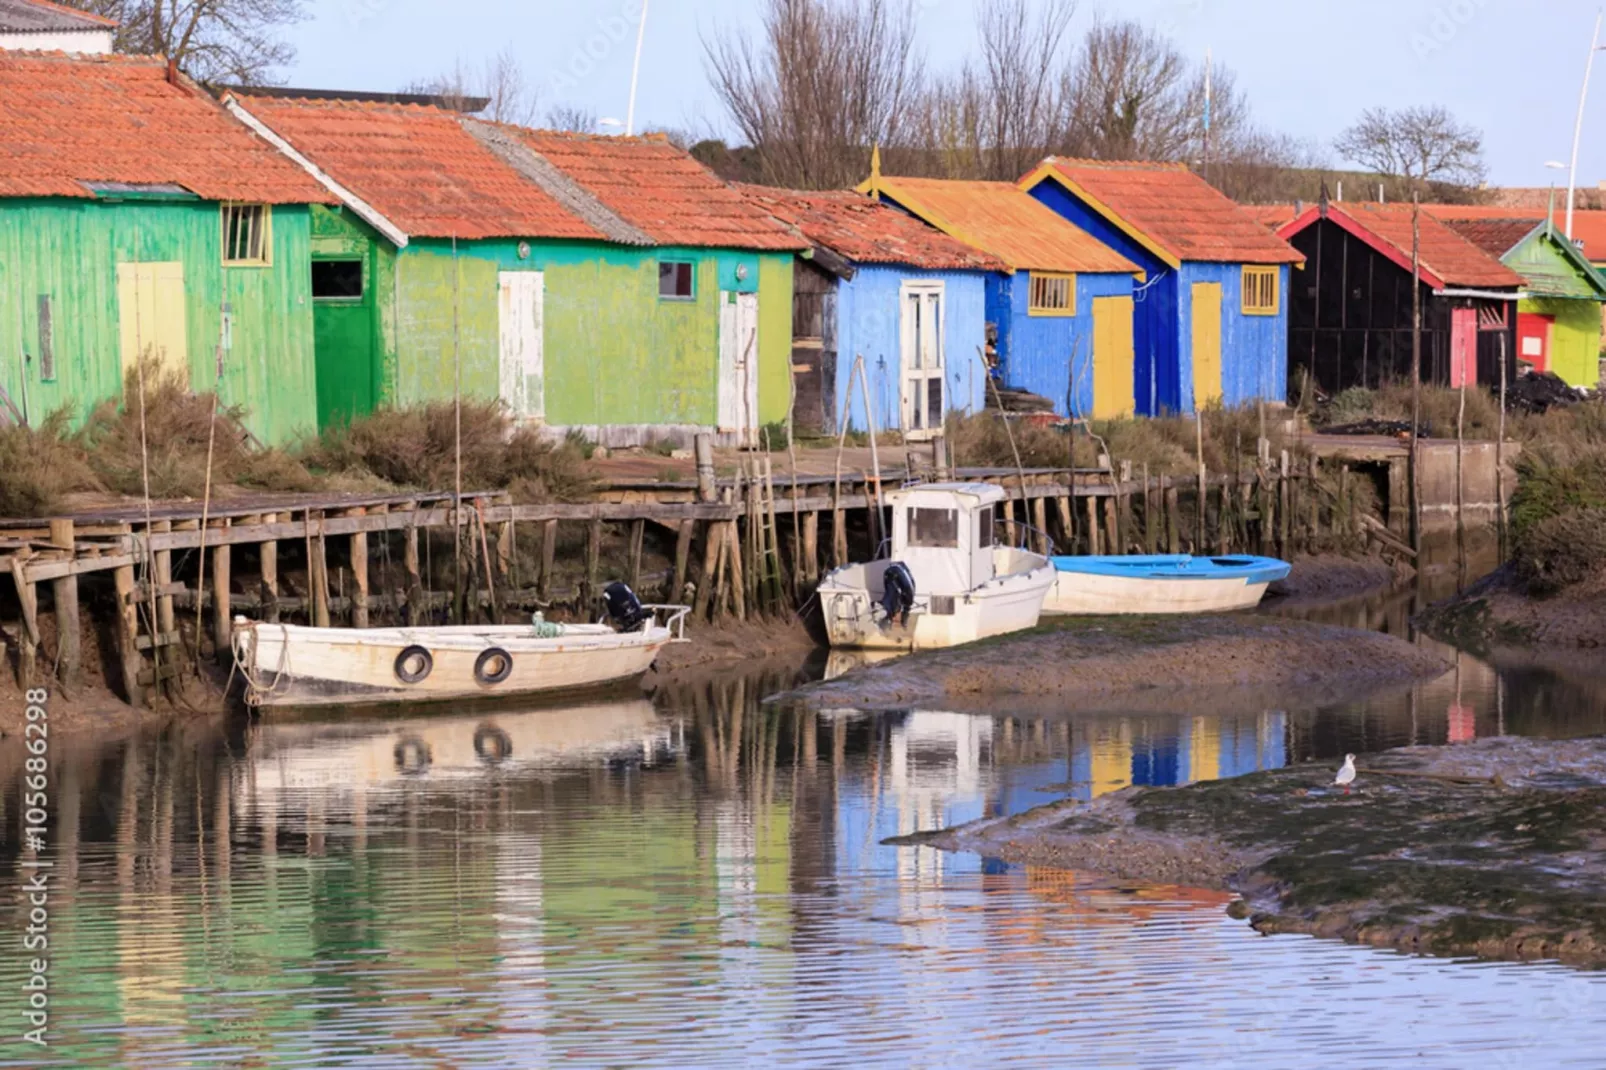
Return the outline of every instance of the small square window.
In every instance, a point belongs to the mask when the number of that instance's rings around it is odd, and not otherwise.
[[[1277,315],[1279,308],[1279,271],[1278,267],[1244,266],[1242,273],[1242,312],[1246,315]]]
[[[1066,274],[1050,274],[1031,272],[1029,279],[1029,314],[1035,316],[1071,316],[1075,314],[1075,276]]]
[[[363,262],[359,260],[332,260],[328,261],[313,261],[312,266],[312,297],[321,300],[360,300],[364,295]]]
[[[989,506],[976,512],[978,538],[977,542],[978,548],[984,550],[994,548],[994,509]]]
[[[690,299],[694,298],[694,266],[691,262],[679,261],[660,261],[659,266],[659,292],[661,298],[672,299]]]
[[[222,229],[223,261],[226,265],[245,266],[269,266],[271,257],[271,210],[267,205],[227,203],[222,206]]]
[[[908,546],[947,549],[958,548],[958,513],[954,510],[915,508],[909,510],[908,523],[909,527]]]

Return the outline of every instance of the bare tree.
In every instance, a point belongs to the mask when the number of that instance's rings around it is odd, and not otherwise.
[[[914,8],[910,0],[767,0],[759,39],[728,33],[704,42],[707,64],[714,89],[739,131],[760,155],[763,176],[771,182],[808,188],[834,188],[862,180],[870,146],[895,141],[903,129],[906,105],[916,97],[923,67],[915,48]]]
[[[1074,0],[1047,0],[1032,7],[1026,0],[984,0],[978,15],[979,66],[967,63],[956,77],[932,83],[921,104],[918,140],[937,152],[936,171],[947,174],[1013,181],[1039,162],[1063,137],[1069,111],[1062,76],[1071,56],[1070,26],[1076,7]]]
[[[592,133],[597,132],[599,120],[595,112],[580,107],[568,105],[554,105],[546,114],[544,122],[547,129],[581,133]]]
[[[121,24],[115,36],[115,47],[120,52],[163,55],[175,61],[184,72],[202,83],[272,84],[277,70],[294,60],[295,50],[279,36],[285,27],[306,17],[304,0],[60,0],[69,6],[115,19]]]
[[[1194,87],[1202,94],[1202,79],[1166,37],[1133,21],[1099,23],[1088,32],[1066,81],[1071,111],[1068,148],[1071,155],[1108,159],[1179,159],[1188,156],[1190,148],[1202,142],[1203,97],[1196,99]]]
[[[1400,109],[1366,108],[1358,121],[1335,140],[1334,150],[1356,163],[1385,175],[1402,176],[1414,184],[1445,182],[1476,187],[1486,175],[1481,134],[1476,128],[1459,123],[1443,106],[1425,106]]]
[[[477,98],[489,100],[481,116],[489,121],[525,126],[534,125],[538,113],[539,93],[529,84],[519,61],[510,49],[505,49],[475,70],[467,69],[459,59],[450,70],[431,78],[414,81],[403,88],[404,92],[440,97],[446,106],[461,111],[468,110],[468,102]]]

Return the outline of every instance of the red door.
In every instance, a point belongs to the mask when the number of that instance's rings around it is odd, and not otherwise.
[[[1550,368],[1550,348],[1554,316],[1530,313],[1519,313],[1517,318],[1518,346],[1518,361],[1532,365],[1537,372],[1548,372]]]
[[[1450,349],[1450,387],[1475,384],[1477,380],[1477,314],[1474,308],[1457,308],[1452,310]]]

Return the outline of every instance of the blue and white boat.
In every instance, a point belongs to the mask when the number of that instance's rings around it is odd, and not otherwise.
[[[1260,602],[1270,584],[1286,577],[1292,568],[1287,562],[1271,558],[1248,556],[1197,557],[1186,555],[1158,555],[1150,556],[1058,556],[1051,559],[1058,573],[1043,606],[1043,613],[1066,615],[1174,614],[1218,612],[1252,608]]]

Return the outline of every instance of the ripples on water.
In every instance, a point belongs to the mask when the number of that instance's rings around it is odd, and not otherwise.
[[[1533,675],[1505,679],[1465,657],[1453,674],[1403,694],[1317,712],[1252,711],[1233,716],[1023,719],[928,712],[820,717],[758,704],[792,678],[762,675],[568,709],[186,729],[130,743],[57,751],[56,887],[52,904],[53,1022],[49,1059],[18,1044],[22,955],[14,950],[0,965],[0,1065],[119,1066],[972,1065],[1000,1061],[1043,1066],[1601,1066],[1606,1050],[1606,978],[1545,966],[1486,965],[1411,958],[1302,937],[1263,938],[1224,915],[1225,896],[1177,887],[1105,887],[1077,875],[879,843],[884,837],[1027,808],[1067,793],[1086,798],[1132,783],[1178,783],[1415,741],[1440,743],[1503,731],[1566,734],[1606,731],[1599,694],[1589,684]],[[19,935],[16,754],[6,756],[0,905]]]

